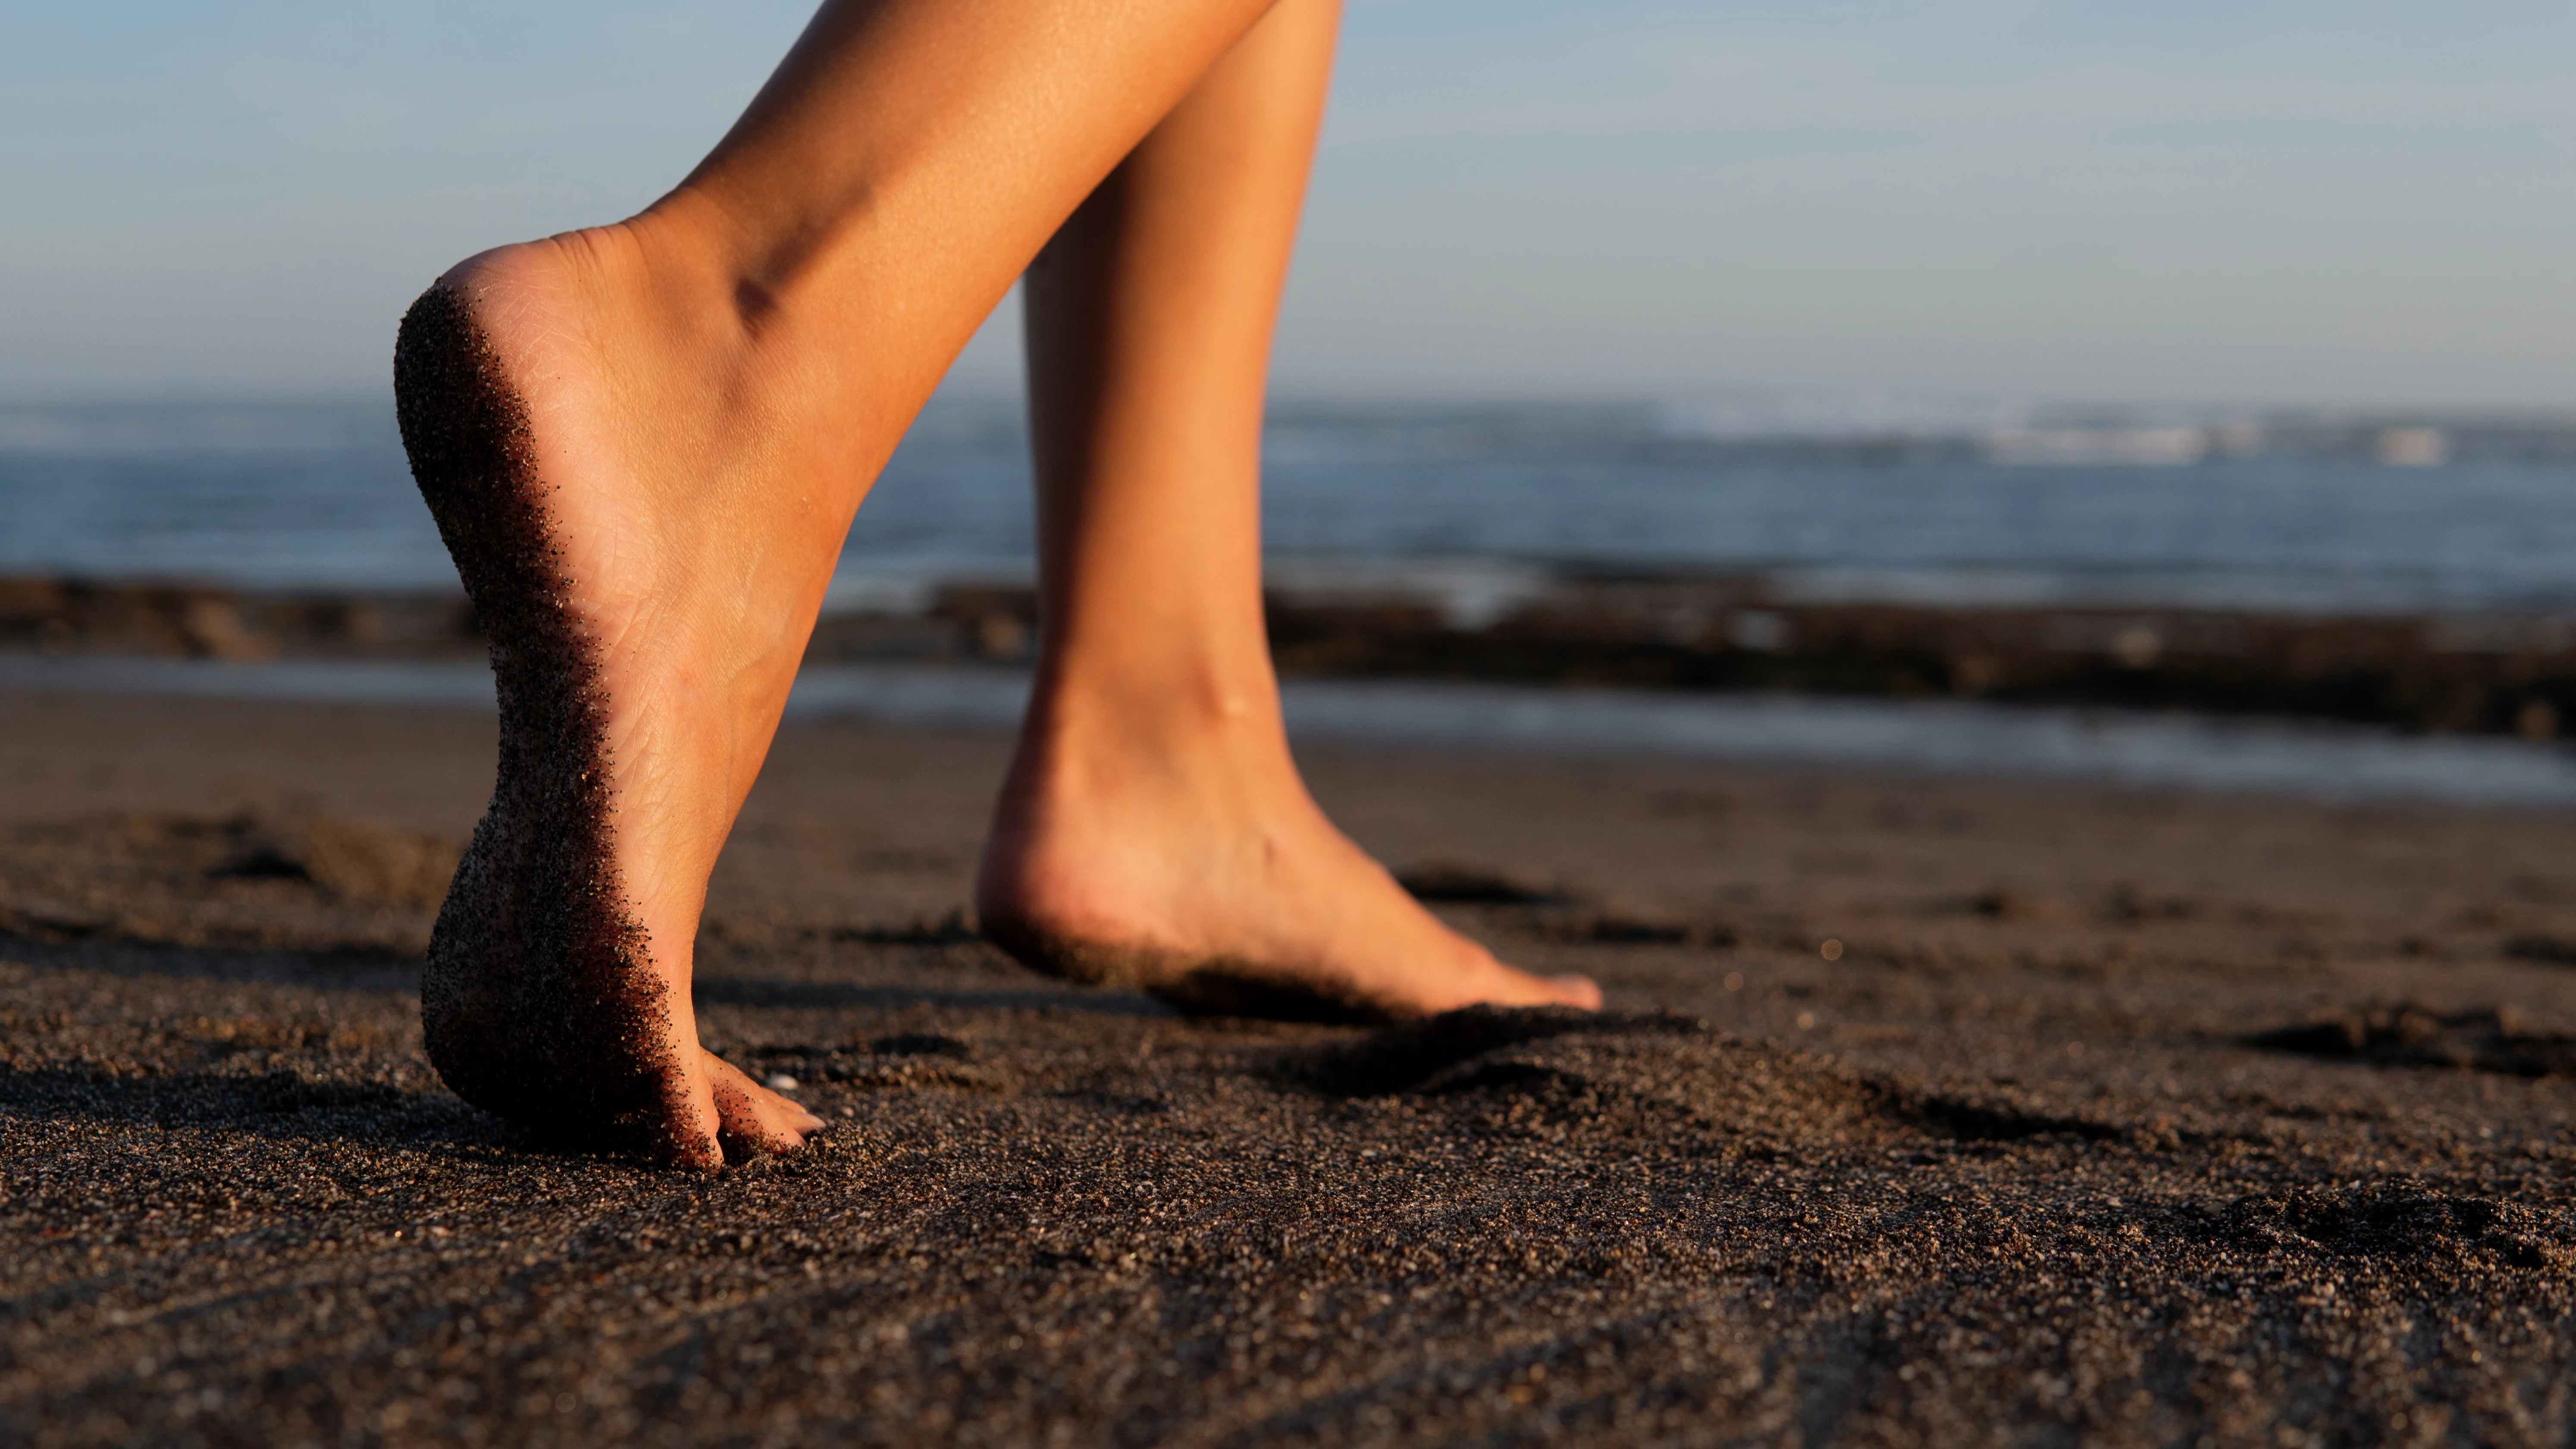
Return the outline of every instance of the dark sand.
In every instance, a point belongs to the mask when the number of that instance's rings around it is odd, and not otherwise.
[[[418,1045],[417,963],[440,888],[490,785],[491,718],[431,711],[0,696],[0,1443],[1971,1443],[2566,1443],[2576,1436],[2576,1203],[2569,1194],[2576,1015],[2576,819],[1614,764],[1315,753],[1311,774],[1336,815],[1512,960],[1601,978],[1615,1009],[1601,1018],[1476,1015],[1386,1031],[1178,1020],[1142,997],[1064,987],[1015,969],[957,925],[1003,742],[826,724],[789,728],[719,875],[699,959],[709,1040],[758,1072],[790,1074],[837,1129],[809,1152],[700,1177],[540,1150],[440,1088]]]

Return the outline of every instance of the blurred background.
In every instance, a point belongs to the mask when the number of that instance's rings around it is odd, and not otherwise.
[[[1355,0],[1278,353],[1266,510],[1281,658],[1290,669],[2254,710],[2549,737],[2576,699],[2576,252],[2576,11],[2543,5],[1928,3]],[[394,319],[431,276],[472,250],[634,212],[716,140],[808,15],[803,3],[271,4],[0,7],[0,575],[0,641],[236,656],[453,647],[395,596],[447,599],[455,585],[393,440],[387,373]],[[1004,304],[861,511],[817,648],[834,658],[1017,658],[1026,648],[1029,519],[1018,408],[1016,304]],[[384,595],[372,615],[314,601]]]

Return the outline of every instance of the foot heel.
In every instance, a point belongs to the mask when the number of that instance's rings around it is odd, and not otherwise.
[[[646,936],[627,904],[612,851],[610,772],[597,650],[578,628],[538,473],[529,413],[462,292],[442,284],[421,295],[401,322],[394,361],[398,421],[411,468],[488,637],[500,714],[499,770],[493,798],[442,905],[423,972],[424,1046],[444,1081],[470,1103],[549,1133],[688,1161],[702,1154],[679,1126],[686,1119],[667,987],[650,965]]]

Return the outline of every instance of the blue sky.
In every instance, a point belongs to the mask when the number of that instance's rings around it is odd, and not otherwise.
[[[1341,72],[1279,353],[1281,391],[1343,395],[1644,396],[1768,393],[2210,403],[2576,408],[2576,6],[2160,0],[2160,4],[1352,0]],[[804,3],[155,3],[102,7],[0,0],[0,398],[355,395],[382,388],[393,317],[430,275],[480,246],[629,213],[672,183],[723,129],[808,13]],[[965,386],[1007,387],[1013,346],[1000,326],[961,365]]]

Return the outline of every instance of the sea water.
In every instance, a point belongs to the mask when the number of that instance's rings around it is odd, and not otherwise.
[[[1264,528],[1275,583],[1429,582],[1463,616],[1486,617],[1563,571],[1756,573],[1789,597],[1999,604],[2108,603],[2376,613],[2503,609],[2576,612],[2576,426],[2534,420],[1944,413],[1684,407],[1333,407],[1278,406],[1265,442]],[[2576,752],[2517,741],[2406,738],[2388,730],[1944,702],[1665,695],[1392,681],[1296,681],[1287,690],[1291,727],[1300,737],[2068,778],[2317,797],[2576,807]],[[0,409],[0,573],[208,580],[268,589],[452,590],[456,580],[408,477],[388,406],[382,403]],[[935,401],[897,453],[850,532],[831,598],[840,609],[917,605],[939,581],[1027,578],[1032,528],[1025,429],[1008,401]],[[479,664],[0,658],[0,687],[490,706],[490,678]],[[1015,716],[1027,681],[1009,671],[823,665],[801,677],[792,713],[999,727]]]
[[[2508,419],[1754,407],[1729,404],[1564,406],[1275,406],[1265,448],[1264,541],[1282,577],[1418,573],[1472,585],[1500,569],[1757,573],[1790,597],[1969,603],[2109,602],[2345,612],[2576,608],[2576,422]],[[207,580],[272,589],[447,589],[456,581],[406,471],[387,402],[0,408],[0,573]],[[1017,407],[1004,399],[940,398],[908,435],[850,531],[833,597],[841,607],[900,604],[939,580],[1026,578],[1032,537],[1026,439]]]

